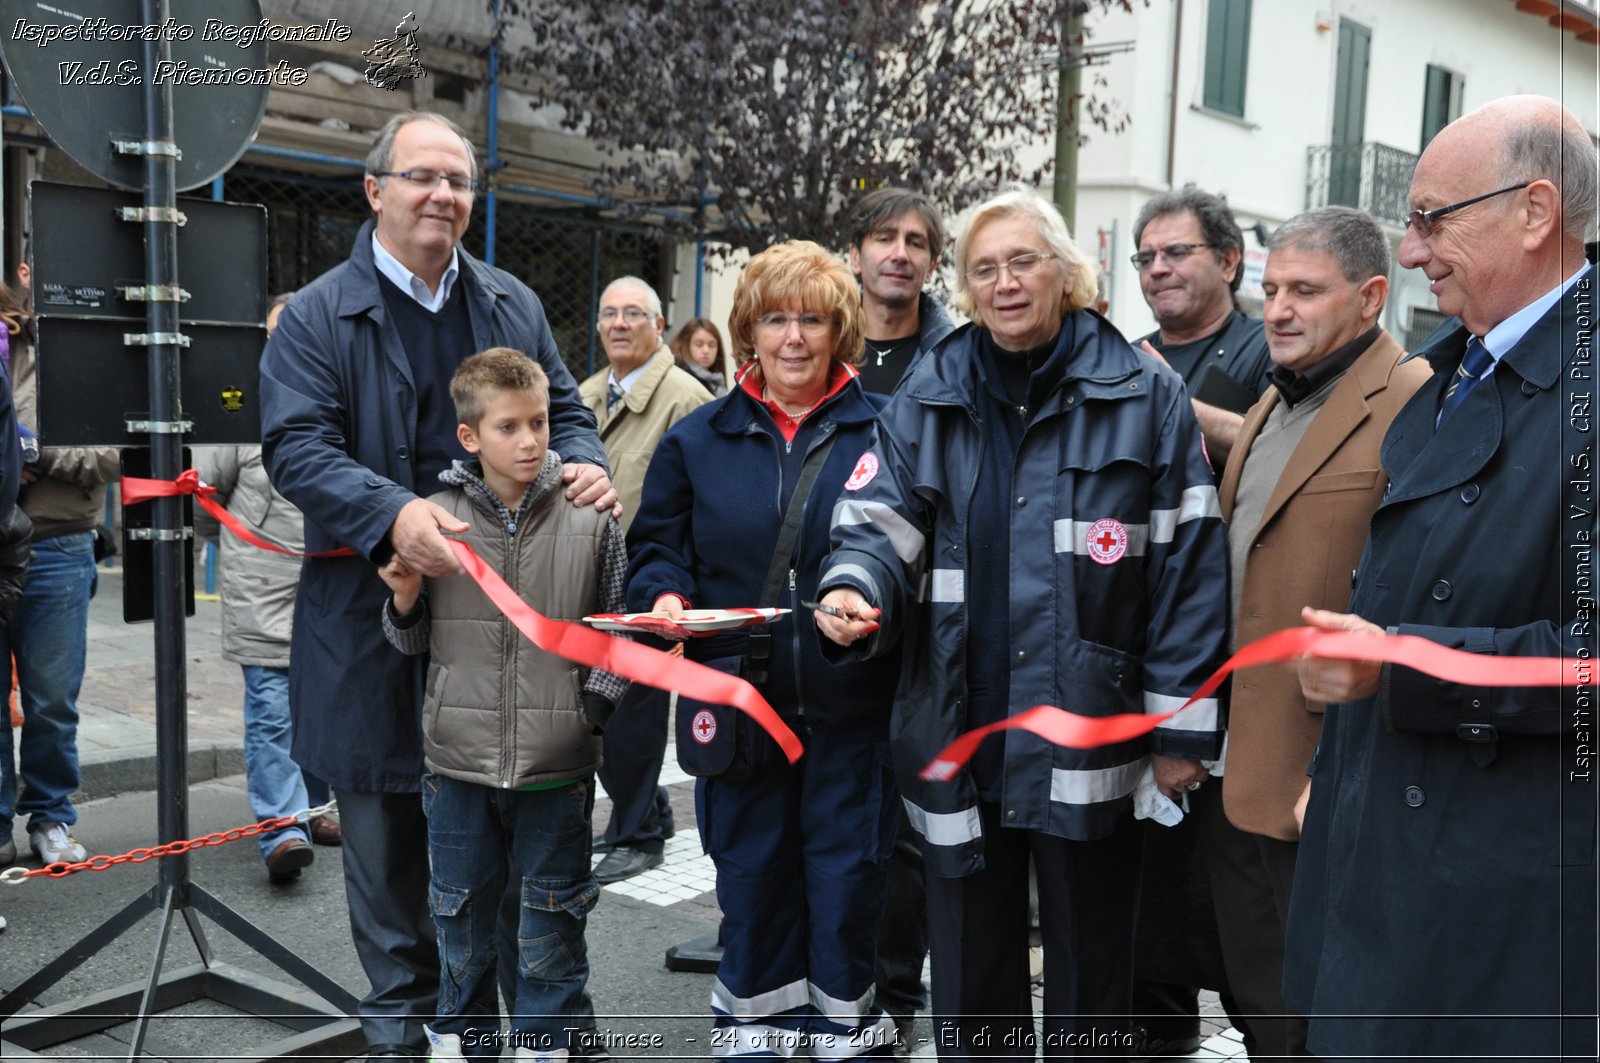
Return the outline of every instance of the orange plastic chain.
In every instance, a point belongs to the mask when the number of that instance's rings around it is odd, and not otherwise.
[[[149,848],[137,848],[119,855],[97,855],[78,862],[62,861],[51,863],[37,869],[30,869],[14,866],[0,872],[0,885],[18,885],[29,879],[42,877],[61,878],[83,871],[105,871],[122,864],[137,863],[223,844],[287,828],[314,817],[337,811],[336,802],[330,801],[322,806],[303,810],[290,816],[272,817],[254,824],[167,843]]]

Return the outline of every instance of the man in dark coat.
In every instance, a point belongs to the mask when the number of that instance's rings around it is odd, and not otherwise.
[[[476,183],[473,150],[459,129],[442,116],[412,111],[389,120],[368,157],[365,190],[375,216],[358,234],[349,260],[311,283],[289,304],[262,357],[263,456],[274,485],[306,514],[306,548],[313,553],[348,545],[357,557],[307,559],[297,600],[292,641],[291,703],[294,760],[332,785],[341,811],[352,934],[371,987],[360,1012],[373,1059],[427,1055],[423,1024],[435,1014],[439,970],[434,930],[427,908],[426,828],[419,793],[422,770],[420,726],[422,658],[405,658],[386,643],[378,617],[387,592],[374,567],[397,555],[414,570],[434,577],[459,570],[441,534],[467,527],[424,497],[460,451],[447,384],[457,364],[475,351],[506,345],[537,359],[550,379],[550,448],[562,456],[571,503],[608,508],[616,503],[595,425],[558,353],[537,297],[512,276],[476,260],[457,247],[470,218]]]
[[[1318,1057],[1596,1058],[1596,784],[1592,767],[1594,629],[1594,271],[1584,258],[1584,233],[1594,224],[1596,153],[1580,122],[1552,99],[1510,96],[1448,125],[1431,143],[1415,169],[1400,262],[1427,274],[1441,311],[1462,324],[1420,351],[1435,373],[1396,417],[1380,452],[1391,485],[1374,516],[1348,614],[1306,610],[1306,621],[1327,630],[1416,635],[1478,655],[1583,658],[1567,677],[1588,683],[1579,689],[1468,685],[1368,661],[1305,661],[1298,668],[1305,697],[1328,704],[1314,763],[1289,916],[1285,984],[1286,1002],[1311,1019],[1308,1046]]]

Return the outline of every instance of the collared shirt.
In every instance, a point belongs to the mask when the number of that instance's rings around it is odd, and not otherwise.
[[[1375,325],[1371,329],[1341,347],[1301,372],[1294,372],[1276,364],[1269,372],[1269,381],[1279,392],[1284,402],[1291,407],[1319,390],[1326,384],[1340,377],[1377,339],[1380,329]]]
[[[648,367],[650,359],[646,359],[646,361],[619,380],[616,375],[614,368],[608,371],[608,386],[616,386],[625,394],[629,392],[635,383]]]
[[[1512,315],[1489,331],[1480,341],[1493,359],[1490,367],[1482,376],[1487,377],[1505,354],[1515,347],[1530,329],[1592,266],[1587,260],[1582,266],[1557,287]]]
[[[371,237],[375,265],[380,272],[427,310],[436,314],[446,301],[459,274],[459,259],[457,251],[453,248],[449,264],[442,276],[437,292],[431,292],[425,282],[405,266],[382,245],[375,231]]]

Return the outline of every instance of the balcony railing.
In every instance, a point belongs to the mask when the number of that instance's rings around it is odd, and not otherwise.
[[[1408,212],[1408,194],[1411,178],[1418,159],[1417,155],[1377,143],[1348,145],[1314,145],[1308,148],[1307,167],[1307,209],[1336,204],[1357,207],[1388,223],[1403,226]]]

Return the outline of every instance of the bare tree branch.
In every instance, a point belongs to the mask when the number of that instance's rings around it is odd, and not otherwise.
[[[541,101],[562,106],[565,124],[600,146],[608,158],[592,186],[595,194],[624,215],[650,220],[680,237],[704,236],[736,247],[759,248],[778,238],[805,237],[840,246],[834,218],[861,191],[891,183],[918,188],[953,213],[1008,180],[1042,181],[1047,171],[1021,172],[1018,156],[1028,145],[1054,136],[1058,64],[1080,60],[1087,42],[1060,40],[1068,13],[1133,9],[1131,0],[767,0],[502,0],[502,19],[530,25],[536,45],[505,60],[546,87]],[[1104,80],[1091,79],[1081,122],[1114,133],[1127,125],[1121,105],[1104,97]],[[670,204],[681,211],[665,219],[657,211]]]

